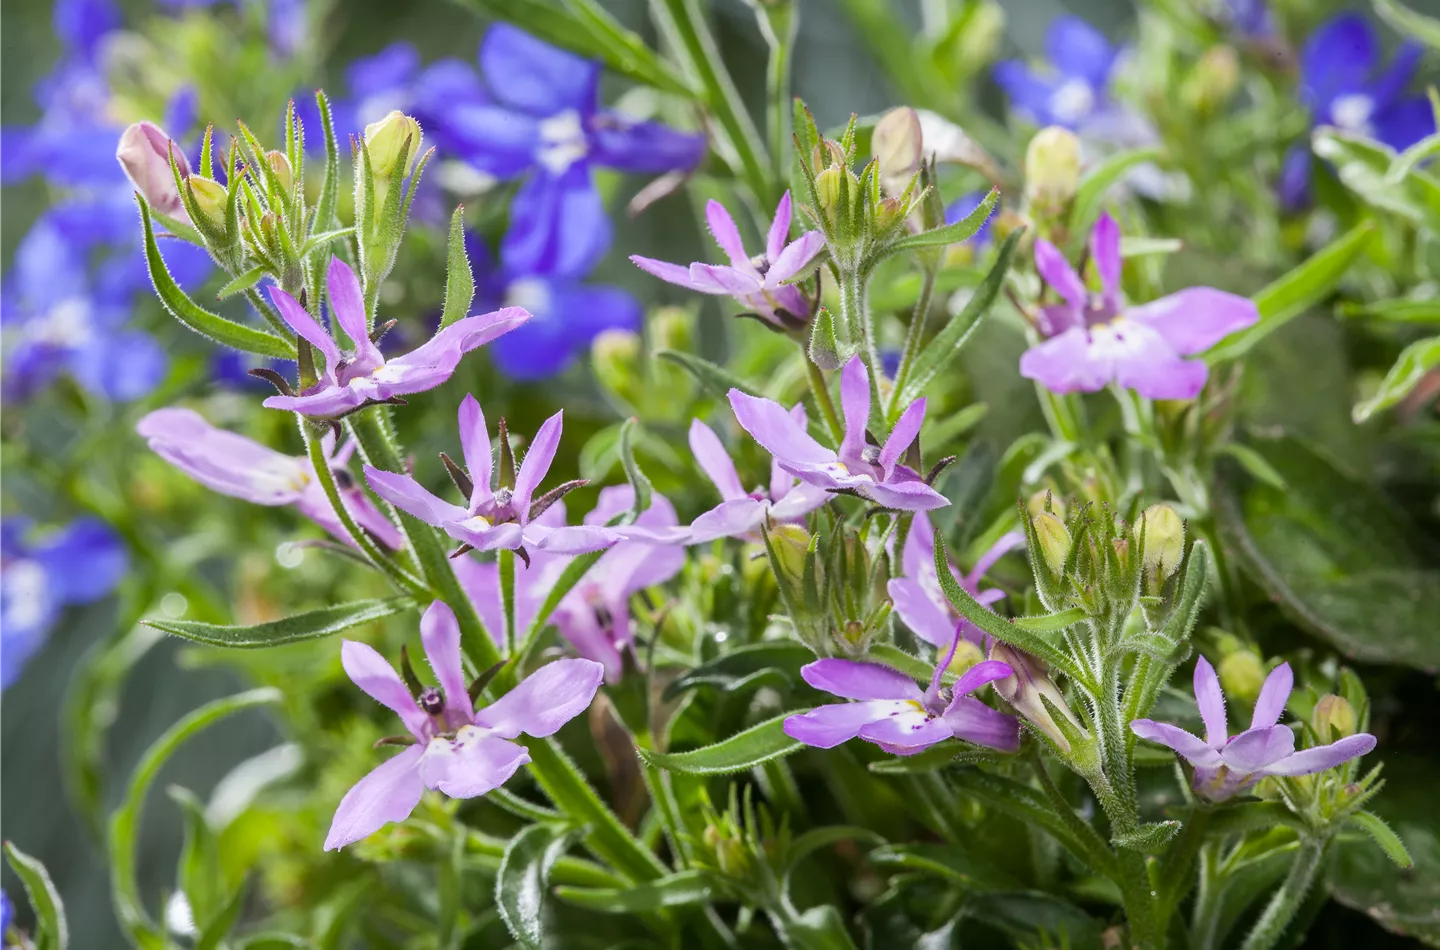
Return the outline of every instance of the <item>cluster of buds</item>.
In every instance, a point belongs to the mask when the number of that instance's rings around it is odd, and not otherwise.
[[[351,143],[354,159],[354,219],[356,223],[356,243],[362,280],[366,288],[378,287],[393,267],[411,204],[425,165],[433,154],[433,148],[421,156],[422,131],[416,119],[398,111],[392,111],[382,119],[367,126],[361,139]]]
[[[742,800],[733,784],[725,812],[718,812],[708,800],[703,805],[704,830],[698,838],[691,841],[694,865],[709,871],[732,892],[730,896],[750,907],[776,909],[783,900],[782,885],[785,857],[790,850],[791,835],[784,817],[777,821],[763,804],[756,804],[752,797],[753,786],[746,786]]]
[[[782,599],[799,638],[819,656],[863,657],[875,641],[887,639],[891,626],[892,603],[888,595],[889,555],[865,534],[838,526],[828,536],[812,535],[797,524],[768,524],[763,529],[765,545]]]

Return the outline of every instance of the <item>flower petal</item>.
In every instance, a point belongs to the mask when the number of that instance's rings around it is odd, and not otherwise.
[[[511,201],[508,229],[501,243],[501,259],[508,272],[516,274],[543,274],[553,278],[580,278],[587,275],[610,247],[611,225],[600,194],[593,182],[588,162],[578,161],[558,175],[541,169],[526,179]]]
[[[1333,17],[1312,33],[1302,50],[1300,68],[1302,97],[1310,107],[1318,112],[1327,111],[1331,102],[1340,95],[1361,92],[1378,59],[1378,41],[1373,29],[1365,18],[1357,13],[1347,13]]]
[[[1117,51],[1099,31],[1078,16],[1066,15],[1053,20],[1046,32],[1045,45],[1047,57],[1062,75],[1083,79],[1096,90],[1103,90],[1108,84],[1109,76]]]
[[[1205,743],[1217,750],[1226,743],[1228,736],[1224,697],[1217,675],[1213,667],[1203,655],[1198,655],[1193,676],[1193,690],[1200,713],[1206,727]]]
[[[1087,331],[1079,327],[1073,327],[1046,341],[1031,347],[1022,354],[1019,364],[1020,376],[1039,382],[1052,392],[1060,394],[1099,391],[1108,381],[1108,366],[1092,355]]]
[[[891,476],[897,463],[917,437],[924,421],[927,401],[922,397],[912,402],[900,416],[881,450],[878,461],[886,479]]]
[[[1252,300],[1208,287],[1196,287],[1183,290],[1150,303],[1131,308],[1125,314],[1126,321],[1144,324],[1156,330],[1179,355],[1188,356],[1202,352],[1232,333],[1255,324],[1259,319],[1258,310]]]
[[[726,294],[741,297],[757,293],[763,288],[761,279],[750,271],[722,265],[714,265],[698,262],[689,265],[690,282],[700,288],[715,288],[706,292]]]
[[[353,682],[368,695],[397,714],[412,734],[423,740],[428,718],[417,704],[399,675],[389,663],[373,648],[366,644],[342,639],[341,657],[342,667]]]
[[[419,763],[418,773],[425,786],[439,791],[452,798],[461,799],[477,797],[497,788],[510,778],[520,766],[531,761],[528,752],[520,745],[468,725],[459,729],[455,739],[435,738],[429,743]]]
[[[1087,295],[1084,283],[1059,249],[1049,242],[1042,239],[1037,239],[1034,252],[1036,267],[1045,283],[1059,293],[1073,311],[1082,311],[1087,303]]]
[[[687,544],[700,544],[724,537],[743,537],[759,530],[764,521],[766,506],[764,502],[749,498],[738,498],[721,504],[697,517],[691,524]]]
[[[1288,727],[1275,725],[1248,730],[1229,740],[1219,751],[1222,762],[1232,770],[1243,773],[1258,771],[1294,753],[1295,735]]]
[[[327,276],[328,297],[332,318],[336,320],[355,346],[357,361],[367,360],[384,361],[378,349],[370,340],[367,316],[359,282],[351,268],[338,257],[332,257]]]
[[[773,266],[787,247],[792,216],[792,198],[788,189],[779,201],[767,235],[765,255]]]
[[[787,490],[781,495],[780,500],[772,503],[768,509],[772,519],[782,522],[795,520],[823,505],[828,499],[828,493],[823,489],[813,485],[802,483]],[[785,477],[793,482],[793,476],[786,472]]]
[[[1091,233],[1089,241],[1091,256],[1101,280],[1106,300],[1114,304],[1120,300],[1122,260],[1121,253],[1121,232],[1118,222],[1107,212],[1102,212]]]
[[[1268,775],[1299,776],[1324,771],[1370,752],[1377,745],[1374,735],[1360,733],[1339,740],[1333,743],[1297,752],[1267,766],[1262,771]]]
[[[464,521],[469,515],[466,509],[446,502],[419,485],[414,478],[407,475],[386,472],[365,464],[363,471],[367,482],[377,495],[396,507],[432,526],[442,527],[451,522]]]
[[[681,131],[661,123],[635,120],[614,112],[601,113],[591,127],[591,158],[596,164],[632,173],[655,174],[694,168],[704,157],[708,144],[706,135]]]
[[[941,719],[954,737],[976,744],[1009,752],[1015,751],[1019,745],[1019,723],[1016,717],[1002,713],[971,697],[959,696],[951,703]]]
[[[789,279],[804,269],[825,247],[825,236],[819,231],[810,231],[803,234],[785,247],[777,257],[771,258],[770,268],[766,271],[766,283],[771,287]]]
[[[563,426],[563,410],[559,410],[545,421],[537,432],[521,463],[514,487],[514,506],[523,515],[527,513],[535,491],[548,473],[558,448]]]
[[[1282,663],[1268,675],[1263,685],[1256,703],[1250,729],[1273,726],[1277,724],[1293,689],[1293,673],[1288,663]]]
[[[467,394],[461,404],[458,413],[458,424],[463,456],[468,473],[473,483],[470,504],[472,509],[491,497],[492,457],[490,438],[486,421],[479,403],[471,394]]]
[[[917,711],[917,706],[907,701],[882,700],[867,702],[834,704],[817,707],[809,712],[790,716],[784,722],[783,729],[790,737],[813,747],[831,748],[857,736],[864,727],[894,713]]]
[[[802,678],[812,687],[846,698],[860,700],[903,700],[920,701],[923,692],[911,677],[884,665],[836,658],[825,658],[810,663],[801,668]]]
[[[835,453],[819,444],[782,406],[771,400],[752,396],[732,388],[729,393],[729,401],[739,423],[753,439],[778,459],[801,465],[822,465],[836,460]]]
[[[473,706],[469,698],[462,660],[460,630],[452,609],[442,601],[436,600],[427,608],[420,621],[421,641],[432,669],[444,693],[447,718],[452,729],[470,723],[473,717]]]
[[[709,230],[719,246],[726,252],[732,266],[740,270],[751,269],[749,258],[737,228],[730,214],[719,201],[712,199],[706,203],[705,213]]]
[[[861,458],[866,447],[865,432],[870,413],[871,396],[868,372],[861,358],[857,354],[843,368],[841,377],[840,394],[845,425],[845,430],[839,454],[842,461],[855,461]]]
[[[729,290],[717,286],[707,277],[703,280],[698,280],[693,277],[688,266],[661,261],[637,255],[630,255],[631,262],[644,271],[667,282],[699,292],[713,294],[729,294]]]
[[[1008,678],[1016,673],[1009,664],[996,660],[985,660],[974,665],[961,676],[952,687],[953,694],[957,697],[972,693],[985,685],[998,680]]]
[[[503,738],[513,738],[523,733],[538,738],[551,736],[566,723],[589,707],[604,677],[602,665],[588,659],[564,658],[547,664],[531,674],[508,693],[489,706],[482,709],[475,716],[476,725],[484,728]]]
[[[923,640],[938,648],[946,648],[953,642],[956,622],[934,600],[920,582],[905,578],[896,578],[889,581],[887,587],[895,611],[910,630]]]
[[[479,62],[489,90],[501,101],[537,116],[546,117],[569,110],[588,112],[594,108],[598,92],[600,64],[552,46],[508,24],[498,22],[489,28],[480,47]]]
[[[728,501],[744,498],[746,494],[732,460],[717,436],[709,426],[697,419],[693,419],[689,431],[689,444],[697,463],[719,491],[723,500]]]
[[[951,728],[941,718],[932,718],[918,708],[911,711],[894,714],[862,726],[858,733],[859,737],[879,745],[887,752],[898,755],[911,755],[916,754],[952,736]]]
[[[1219,753],[1199,738],[1176,726],[1147,719],[1131,721],[1131,729],[1137,736],[1168,747],[1197,767],[1214,768],[1221,764]]]
[[[341,359],[339,349],[331,337],[291,295],[277,286],[270,286],[269,291],[272,299],[286,323],[300,336],[321,352],[326,362],[325,371],[327,375],[333,376]]]
[[[274,506],[296,502],[309,476],[308,466],[301,460],[285,455],[244,437],[212,426],[195,411],[181,408],[165,408],[150,413],[141,419],[135,428],[156,453],[189,476],[212,490],[258,504]]]
[[[417,745],[405,749],[371,771],[348,791],[337,808],[324,845],[324,850],[337,850],[366,837],[388,824],[406,819],[420,801],[425,789],[417,768],[425,748]]]

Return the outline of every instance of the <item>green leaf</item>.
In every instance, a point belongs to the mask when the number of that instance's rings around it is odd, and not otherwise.
[[[724,399],[732,388],[753,396],[759,396],[759,391],[745,382],[727,369],[689,353],[668,349],[660,349],[653,354],[658,358],[667,360],[690,372],[703,387],[719,398]]]
[[[551,869],[569,846],[575,830],[563,825],[535,824],[520,830],[511,840],[505,851],[496,879],[495,903],[501,917],[510,933],[524,950],[542,950],[542,910]]]
[[[871,852],[868,859],[870,863],[879,867],[916,871],[950,880],[968,889],[985,891],[1015,889],[1022,885],[1011,874],[991,862],[955,845],[947,844],[923,844],[891,845]]]
[[[164,632],[198,642],[224,647],[246,649],[267,648],[323,637],[415,607],[408,597],[364,600],[314,610],[278,620],[250,626],[226,626],[189,621],[150,619],[141,621],[146,625]]]
[[[1375,223],[1367,221],[1358,225],[1253,296],[1261,318],[1257,324],[1233,334],[1210,349],[1204,356],[1207,363],[1213,365],[1243,356],[1257,343],[1324,298],[1334,289],[1350,266],[1365,250],[1372,236]]]
[[[1434,636],[1434,618],[1440,615],[1440,574],[1420,554],[1424,539],[1415,536],[1411,519],[1365,481],[1342,471],[1333,460],[1301,441],[1287,436],[1264,438],[1257,432],[1249,442],[1281,476],[1288,487],[1283,491],[1263,482],[1250,480],[1232,467],[1223,470],[1214,505],[1226,550],[1234,553],[1243,568],[1301,627],[1330,643],[1347,656],[1369,662],[1402,664],[1429,671],[1440,667],[1440,639]]]
[[[838,327],[831,311],[822,306],[813,317],[807,348],[808,358],[821,370],[834,371],[846,364],[856,351],[854,344],[850,342],[849,336],[856,328],[848,327],[842,330]]]
[[[560,886],[555,889],[556,896],[568,903],[601,913],[618,914],[638,914],[664,907],[685,906],[709,902],[715,891],[712,872],[697,869],[681,871],[656,880],[625,888],[592,888]]]
[[[258,266],[236,277],[223,286],[217,294],[218,299],[225,299],[251,288],[269,273],[268,269],[263,266]]]
[[[475,285],[472,271],[465,248],[464,233],[463,207],[457,207],[452,217],[449,234],[446,283],[441,328],[448,326],[466,316],[474,297]]]
[[[1090,230],[1098,217],[1108,190],[1124,178],[1127,173],[1137,165],[1155,161],[1161,157],[1162,151],[1157,148],[1142,148],[1117,153],[1087,172],[1079,183],[1068,223],[1071,250],[1078,253],[1088,239]]]
[[[108,845],[114,905],[119,922],[134,944],[144,950],[163,950],[166,944],[163,934],[145,911],[139,891],[136,846],[143,806],[154,779],[171,756],[187,739],[222,719],[244,710],[280,702],[282,695],[279,690],[265,687],[211,702],[195,710],[172,726],[151,745],[135,769],[122,804],[111,816]]]
[[[1228,442],[1218,448],[1218,453],[1233,458],[1250,475],[1282,491],[1287,487],[1283,477],[1265,459],[1262,455],[1244,444],[1236,442]]]
[[[513,23],[539,39],[587,58],[600,60],[610,69],[640,83],[689,98],[695,95],[687,82],[669,65],[648,48],[639,36],[625,28],[593,0],[460,0],[461,4],[489,18]]]
[[[846,825],[831,825],[810,830],[796,837],[784,854],[784,859],[788,873],[792,872],[799,863],[816,851],[828,847],[841,841],[857,841],[879,846],[886,843],[885,838],[873,830],[861,827]]]
[[[1117,847],[1139,851],[1146,854],[1160,854],[1167,844],[1181,829],[1183,823],[1175,819],[1160,822],[1144,823],[1133,831],[1114,835],[1111,840]]]
[[[1051,614],[1031,617],[1014,618],[1011,623],[1016,627],[1031,633],[1043,636],[1062,631],[1081,622],[1087,617],[1083,609],[1076,607]]]
[[[185,831],[177,872],[177,884],[189,903],[196,925],[203,928],[223,907],[224,898],[219,849],[216,836],[206,817],[204,806],[189,790],[173,785],[166,791],[181,809],[185,819]]]
[[[681,675],[667,686],[662,698],[668,702],[691,690],[704,686],[714,686],[728,692],[739,682],[748,680],[757,673],[771,672],[793,684],[799,681],[799,668],[814,659],[813,652],[798,642],[776,640],[743,645]]]
[[[299,253],[302,258],[307,256],[312,252],[334,241],[355,234],[355,228],[349,227],[330,230],[312,234],[307,238]]]
[[[1312,135],[1315,154],[1333,164],[1338,178],[1369,205],[1400,216],[1418,224],[1427,224],[1433,231],[1440,223],[1440,185],[1427,172],[1415,167],[1408,159],[1397,155],[1393,149],[1375,140],[1329,128],[1322,128]]]
[[[1421,42],[1435,50],[1440,50],[1440,20],[1424,15],[1412,10],[1395,0],[1372,0],[1377,14],[1398,32]]]
[[[1396,823],[1407,855],[1413,859],[1413,867],[1398,868],[1388,850],[1376,848],[1369,838],[1342,842],[1337,848],[1329,883],[1332,896],[1340,903],[1364,913],[1384,928],[1431,947],[1440,947],[1440,839],[1433,830],[1433,782],[1425,789],[1427,810],[1411,814],[1412,821]]]
[[[316,98],[317,110],[321,120],[325,147],[325,166],[319,199],[317,200],[314,227],[327,228],[335,223],[340,178],[339,155],[333,124],[332,114],[328,99],[324,92],[316,90]]]
[[[1387,409],[1403,400],[1426,376],[1431,370],[1440,365],[1440,335],[1416,341],[1405,349],[1391,368],[1375,393],[1369,398],[1356,405],[1353,412],[1354,421],[1358,424],[1366,421],[1377,412]]]
[[[4,847],[6,858],[11,867],[20,878],[28,896],[36,918],[36,931],[33,937],[36,950],[65,950],[69,943],[68,926],[61,897],[44,865],[38,860],[21,851],[7,840]]]
[[[1440,297],[1399,298],[1363,303],[1342,303],[1340,311],[1345,317],[1369,318],[1398,323],[1440,324]]]
[[[661,769],[688,774],[709,775],[737,772],[792,753],[801,747],[802,743],[788,736],[782,729],[788,714],[782,714],[743,731],[723,741],[691,751],[667,754],[654,752],[643,748],[636,749],[640,756],[647,763]]]
[[[1024,232],[1024,228],[1018,228],[1005,239],[990,270],[959,313],[954,315],[917,356],[904,390],[897,404],[907,405],[922,394],[931,381],[967,343],[984,318],[990,311],[1002,288],[1018,243]]]
[[[961,221],[902,237],[885,246],[882,253],[886,256],[925,248],[942,247],[965,241],[979,231],[994,210],[999,198],[999,190],[993,187],[983,201]]]
[[[152,282],[163,305],[182,324],[220,344],[263,356],[293,360],[297,358],[293,343],[271,333],[240,324],[200,308],[175,282],[169,273],[156,242],[149,207],[137,193],[136,198],[141,211],[147,261]]]
[[[1401,868],[1410,868],[1414,866],[1414,862],[1401,839],[1382,818],[1368,811],[1361,811],[1350,818],[1350,822],[1368,833],[1395,865]]]
[[[197,923],[200,928],[200,932],[192,950],[219,950],[224,946],[224,942],[236,925],[244,908],[247,889],[243,881],[220,909],[207,920],[197,917]]]
[[[650,507],[653,495],[653,485],[638,465],[634,457],[633,444],[635,431],[640,421],[635,417],[630,417],[622,425],[619,438],[619,454],[623,470],[633,491],[633,504],[629,521],[631,523]]]

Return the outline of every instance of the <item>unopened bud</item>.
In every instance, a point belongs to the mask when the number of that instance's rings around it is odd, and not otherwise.
[[[395,109],[380,120],[367,126],[364,134],[372,173],[377,179],[389,179],[404,154],[406,164],[402,176],[410,174],[420,150],[422,131],[417,120]]]
[[[835,210],[839,201],[840,179],[845,170],[839,167],[831,166],[820,172],[816,178],[816,188],[819,201],[819,212],[828,219],[833,221],[835,217]]]
[[[1258,698],[1266,676],[1266,671],[1261,657],[1248,648],[1242,648],[1223,657],[1217,669],[1219,680],[1226,695],[1251,702]]]
[[[1026,500],[1026,508],[1031,517],[1046,512],[1048,506],[1051,513],[1063,520],[1066,516],[1067,510],[1063,499],[1054,495],[1052,491],[1047,489],[1035,492]]]
[[[1322,744],[1354,735],[1358,729],[1358,722],[1354,708],[1344,697],[1334,694],[1326,694],[1318,702],[1312,712],[1311,725]]]
[[[1240,78],[1240,66],[1238,56],[1234,48],[1227,45],[1218,45],[1207,50],[1196,64],[1192,73],[1183,86],[1182,94],[1187,104],[1195,111],[1204,114],[1212,114],[1223,108],[1232,98],[1239,86]]]
[[[695,320],[693,311],[680,307],[665,307],[654,311],[647,323],[647,330],[654,349],[668,349],[686,351],[693,349],[695,338],[694,328]]]
[[[994,643],[988,658],[1006,663],[1015,672],[1010,676],[993,682],[998,694],[1025,718],[1052,740],[1060,750],[1068,754],[1071,750],[1070,742],[1052,717],[1042,696],[1065,716],[1077,730],[1083,731],[1083,727],[1075,718],[1064,698],[1038,660],[1004,643]]]
[[[642,344],[639,336],[632,331],[620,329],[605,330],[595,337],[591,350],[592,362],[597,380],[604,389],[632,403],[640,392],[641,378],[641,358]]]
[[[1184,552],[1185,528],[1184,522],[1170,506],[1161,504],[1149,507],[1141,514],[1144,548],[1144,568],[1147,578],[1159,585],[1171,576],[1178,568]]]
[[[1052,513],[1042,512],[1031,519],[1047,566],[1056,575],[1061,574],[1071,549],[1072,541],[1069,531],[1059,517]]]
[[[811,540],[808,532],[801,525],[791,524],[776,524],[767,531],[773,558],[773,566],[779,578],[798,584],[803,580],[806,559]]]
[[[838,627],[835,632],[835,640],[842,653],[851,657],[861,657],[869,650],[870,632],[862,622],[857,620],[849,620]]]
[[[894,109],[884,115],[876,125],[872,136],[872,153],[878,159],[882,188],[887,194],[897,195],[903,192],[910,179],[918,172],[922,156],[922,131],[920,117],[913,108],[907,106]]]
[[[284,154],[276,150],[271,150],[266,155],[266,159],[279,181],[283,191],[288,196],[293,189],[293,172],[289,162]]]
[[[983,652],[977,645],[968,640],[960,639],[956,646],[954,653],[946,669],[948,673],[958,676],[962,675],[984,658]]]
[[[211,228],[223,232],[226,220],[226,211],[228,204],[228,194],[225,187],[213,180],[199,175],[190,175],[185,181],[185,185],[194,201],[199,214]]]
[[[171,167],[172,156],[182,179],[189,175],[190,169],[186,157],[161,128],[147,120],[129,125],[122,135],[117,148],[116,157],[127,176],[153,210],[169,217],[184,220],[188,217],[183,202],[176,187],[174,173]]]
[[[1025,198],[1032,210],[1045,215],[1060,215],[1070,205],[1078,189],[1080,168],[1079,142],[1074,133],[1057,125],[1040,130],[1030,141],[1025,158]]]

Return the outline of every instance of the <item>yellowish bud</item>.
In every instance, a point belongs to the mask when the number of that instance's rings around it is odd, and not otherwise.
[[[285,155],[277,150],[271,150],[266,155],[266,160],[278,178],[284,193],[289,194],[293,188],[293,171]]]
[[[1032,519],[1042,553],[1050,570],[1057,575],[1062,572],[1072,545],[1072,539],[1064,523],[1055,514],[1042,511]]]
[[[420,150],[422,132],[418,121],[395,109],[382,119],[367,126],[364,135],[369,157],[372,174],[379,179],[388,179],[400,161],[403,152],[406,162],[404,175],[408,175],[413,168]]]
[[[186,179],[186,186],[194,200],[199,214],[212,228],[223,231],[225,226],[226,210],[228,203],[228,195],[225,187],[213,180],[199,175],[192,175]]]
[[[1320,699],[1312,712],[1311,725],[1322,744],[1353,735],[1358,731],[1358,721],[1354,708],[1344,697],[1334,694],[1327,694]]]
[[[1024,165],[1025,171],[1025,198],[1032,209],[1046,215],[1060,214],[1069,206],[1078,189],[1080,170],[1080,148],[1078,138],[1068,130],[1055,125],[1041,130],[1033,137],[1027,149]]]
[[[1266,676],[1265,666],[1260,656],[1247,648],[1235,651],[1222,658],[1217,670],[1222,687],[1226,695],[1252,703],[1258,698]]]
[[[1184,552],[1185,528],[1184,523],[1177,513],[1168,505],[1159,504],[1146,508],[1141,517],[1144,546],[1144,569],[1147,577],[1160,584],[1170,577],[1178,568]]]

